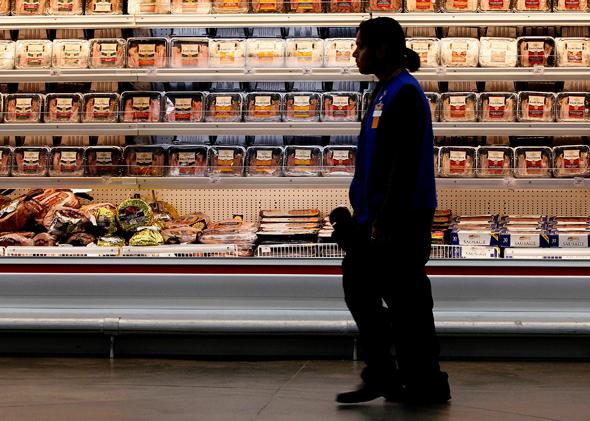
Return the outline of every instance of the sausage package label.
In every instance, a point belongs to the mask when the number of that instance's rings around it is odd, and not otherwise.
[[[62,151],[61,156],[60,163],[61,171],[71,171],[76,170],[77,163],[78,153],[74,151]]]
[[[256,165],[271,165],[272,163],[272,150],[257,150],[256,153]]]
[[[24,151],[23,158],[23,169],[26,173],[27,171],[31,172],[37,172],[40,162],[40,151]]]
[[[40,8],[40,1],[38,0],[25,0],[23,4],[23,8],[25,12],[33,13],[37,12]]]
[[[15,115],[16,119],[29,119],[31,116],[33,111],[32,106],[32,98],[16,98]]]
[[[175,98],[175,120],[190,120],[191,116],[192,100],[191,98]]]
[[[294,96],[293,98],[294,108],[295,106],[295,111],[308,111],[310,107],[311,103],[311,98],[308,96]]]
[[[57,98],[56,101],[57,106],[56,107],[56,117],[61,118],[70,118],[73,113],[73,98]]]
[[[182,43],[180,47],[181,47],[181,54],[183,59],[189,59],[187,60],[198,58],[201,53],[201,46],[198,44]]]
[[[222,107],[222,108],[227,107],[231,108],[232,102],[232,97],[230,96],[219,96],[215,98],[215,105],[217,108]]]
[[[464,246],[489,246],[492,241],[492,234],[488,231],[460,231],[457,236],[459,245]]]
[[[415,42],[411,43],[410,48],[416,52],[419,56],[422,63],[423,63],[427,62],[428,58],[428,54],[430,49],[430,43],[426,42]]]
[[[574,64],[579,64],[583,62],[583,54],[586,49],[585,42],[581,41],[569,41],[565,44],[565,48],[567,52],[567,62]]]
[[[540,151],[525,151],[526,169],[531,168],[533,169],[538,168],[542,168],[542,152]]]
[[[255,99],[255,106],[258,107],[270,107],[271,105],[271,96],[256,96]]]
[[[107,151],[100,151],[96,152],[96,165],[97,167],[110,166],[112,165],[112,153]]]
[[[149,119],[150,115],[150,97],[133,97],[132,102],[132,106],[134,114],[134,119]]]
[[[95,97],[93,105],[93,116],[96,118],[104,118],[110,116],[110,98],[106,97]]]
[[[450,151],[450,174],[463,174],[466,169],[466,163],[467,155],[465,151]]]
[[[313,43],[308,41],[295,42],[295,56],[302,61],[311,61],[313,54]]]
[[[337,108],[343,109],[347,109],[349,105],[349,97],[345,96],[334,96],[332,97],[333,101],[333,106]]]
[[[585,248],[589,247],[589,234],[564,234],[560,233],[558,236],[558,247],[563,248]]]
[[[492,174],[501,174],[504,164],[505,153],[502,151],[488,151],[487,163],[489,172]],[[500,172],[498,173],[498,169]]]
[[[504,118],[506,107],[506,97],[488,97],[488,106],[489,108],[488,113],[490,118],[495,118],[500,119]]]
[[[221,42],[217,44],[218,48],[219,58],[224,62],[233,62],[238,55],[238,47],[235,42]]]
[[[348,41],[335,41],[335,58],[336,62],[347,63],[351,62],[352,54],[354,50],[354,42]]]
[[[490,46],[491,52],[490,57],[492,63],[498,63],[502,64],[506,62],[507,55],[508,49],[508,45],[506,42],[496,41],[491,41]]]
[[[290,0],[291,4],[291,8],[295,11],[301,12],[306,11],[314,10],[314,4],[313,0]]]
[[[563,167],[566,168],[576,168],[574,169],[580,168],[580,151],[577,149],[566,149],[563,153]]]
[[[528,42],[528,60],[530,65],[543,65],[545,56],[544,46],[544,42]]]
[[[460,10],[464,10],[468,8],[469,4],[468,0],[451,0],[450,2],[452,6],[453,9]]]
[[[433,8],[431,0],[416,0],[416,9],[421,11],[424,10],[429,10]]]
[[[27,64],[32,65],[38,65],[42,64],[43,60],[43,56],[45,53],[45,44],[28,44],[26,47],[26,54],[27,52],[26,60]]]
[[[153,153],[151,152],[137,152],[136,155],[136,160],[135,164],[139,166],[151,166],[153,163]]]
[[[541,0],[525,0],[525,9],[528,10],[539,10],[541,7]]]
[[[95,0],[94,5],[94,7],[93,11],[99,13],[110,13],[112,10],[112,4],[110,0]]]
[[[72,64],[77,64],[80,62],[81,58],[82,46],[79,44],[65,44],[63,47],[63,63]]]
[[[347,164],[350,159],[350,152],[347,150],[334,150],[332,153],[332,159],[335,161],[336,165],[341,164],[339,165]]]
[[[57,10],[60,12],[70,12],[74,10],[74,0],[58,0],[57,3]]]
[[[580,2],[580,0],[566,0],[564,1],[565,9],[570,10],[579,10],[581,5]]]
[[[464,118],[466,115],[466,96],[451,96],[449,99],[450,107],[450,111],[451,117],[456,118]]]
[[[458,64],[462,63],[466,63],[467,61],[468,42],[453,42],[450,44],[451,54],[451,63]]]
[[[263,12],[274,12],[278,11],[277,4],[276,0],[261,0],[258,4],[258,11]]]
[[[544,111],[545,105],[545,97],[541,96],[529,96],[529,102],[528,113],[530,118],[543,118]]]
[[[307,166],[311,165],[311,157],[312,151],[308,149],[296,149],[295,152],[295,165],[302,165]]]
[[[139,64],[141,66],[155,66],[156,45],[154,44],[138,44]]]
[[[570,96],[568,99],[568,114],[569,118],[573,118],[582,120],[584,119],[585,109],[585,97],[575,96]]]
[[[196,158],[196,154],[193,152],[179,152],[178,155],[178,165],[182,167],[192,166],[195,165]]]
[[[231,149],[222,149],[218,151],[218,165],[224,166],[233,165],[233,163],[235,155],[235,151]]]
[[[117,51],[118,45],[110,43],[100,43],[100,52],[99,59],[101,63],[115,63],[117,60]]]
[[[254,45],[256,45],[255,49],[257,58],[273,58],[279,54],[279,52],[277,49],[277,44],[273,41],[260,41]]]

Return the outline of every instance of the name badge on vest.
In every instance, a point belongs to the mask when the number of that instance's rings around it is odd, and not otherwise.
[[[383,104],[384,103],[380,102],[375,105],[375,107],[372,115],[372,119],[371,128],[373,129],[377,129],[378,127],[380,118],[382,114],[383,106]]]

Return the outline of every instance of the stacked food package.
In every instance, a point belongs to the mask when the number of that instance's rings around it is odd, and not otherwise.
[[[316,243],[323,222],[318,209],[303,209],[301,210],[262,210],[260,214],[260,226],[257,234],[261,244],[307,243]]]
[[[254,253],[255,244],[258,238],[256,225],[244,222],[239,218],[228,220],[210,224],[200,239],[200,242],[204,244],[234,244],[238,246],[238,254],[241,256],[252,256]]]
[[[445,244],[449,234],[449,229],[451,224],[452,216],[451,210],[437,209],[435,212],[433,219],[432,234],[432,244]]]

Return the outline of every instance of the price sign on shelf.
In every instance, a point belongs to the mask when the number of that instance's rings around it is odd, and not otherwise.
[[[535,65],[533,68],[533,74],[540,75],[544,74],[545,67],[541,65]]]

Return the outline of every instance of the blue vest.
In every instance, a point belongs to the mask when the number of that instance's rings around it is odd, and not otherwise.
[[[383,203],[385,192],[370,191],[369,180],[373,161],[378,129],[373,128],[373,119],[384,114],[402,87],[406,85],[413,85],[422,93],[421,87],[416,79],[404,70],[390,81],[377,92],[364,118],[359,138],[355,174],[350,187],[350,199],[356,219],[360,224],[373,223],[378,211]],[[426,97],[422,94],[422,99],[427,120],[422,145],[417,179],[411,203],[407,203],[407,209],[436,209],[437,203],[434,168],[434,138],[433,134],[430,108]],[[395,133],[391,133],[391,140],[400,142],[400,150],[403,150],[404,139],[395,138]],[[403,159],[403,155],[395,158],[396,159]],[[403,179],[398,183],[404,183]]]

